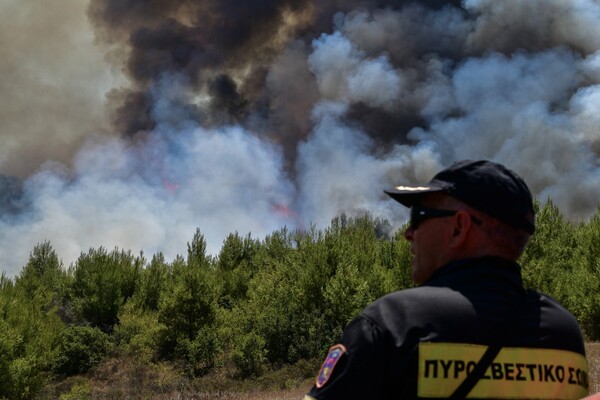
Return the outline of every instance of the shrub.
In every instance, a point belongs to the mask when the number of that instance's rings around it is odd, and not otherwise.
[[[244,335],[238,336],[235,341],[235,347],[231,356],[233,362],[242,377],[258,376],[263,372],[266,361],[265,340],[260,336],[255,333],[251,332]]]
[[[77,383],[72,386],[69,392],[60,395],[59,400],[86,400],[91,399],[91,393],[92,395],[91,387],[89,381],[85,381],[87,382]]]
[[[161,337],[165,334],[166,326],[158,321],[158,313],[154,311],[148,311],[135,306],[131,303],[127,303],[122,309],[119,315],[119,319],[120,323],[114,328],[113,338],[116,343],[126,352],[142,362],[149,362],[156,358]]]
[[[109,336],[97,328],[86,326],[72,326],[64,330],[59,337],[59,344],[58,342],[59,354],[55,366],[55,371],[61,374],[70,375],[85,372],[103,360],[107,354],[109,349]]]

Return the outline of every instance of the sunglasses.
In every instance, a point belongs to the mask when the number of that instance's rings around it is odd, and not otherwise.
[[[456,214],[459,210],[452,210],[438,209],[428,208],[416,206],[412,206],[410,210],[410,228],[416,230],[421,223],[428,219],[435,218],[439,218],[452,216]],[[482,225],[482,220],[470,214],[471,219],[474,223],[478,225]]]

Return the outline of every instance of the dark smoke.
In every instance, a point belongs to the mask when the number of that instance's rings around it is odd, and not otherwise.
[[[600,4],[593,0],[465,0],[461,1],[339,0],[248,0],[89,0],[86,14],[95,36],[96,48],[64,57],[64,81],[97,64],[101,52],[114,79],[81,79],[63,85],[65,96],[56,96],[57,86],[50,91],[57,110],[36,122],[35,113],[0,109],[0,116],[9,122],[1,135],[10,139],[0,151],[0,174],[20,176],[1,179],[0,216],[0,263],[14,273],[36,243],[49,239],[68,263],[87,247],[116,246],[175,255],[198,227],[207,235],[212,252],[218,250],[223,237],[234,231],[262,235],[284,226],[295,228],[326,224],[337,215],[355,216],[367,211],[399,227],[407,213],[382,194],[382,189],[401,182],[423,183],[442,167],[460,158],[485,158],[503,162],[524,176],[539,200],[552,199],[572,221],[588,217],[597,210],[600,187]],[[0,95],[37,104],[47,62],[41,62],[33,81],[11,61],[23,46],[0,48],[8,56],[0,64],[0,71],[17,79],[0,83]],[[49,16],[47,27],[74,26],[71,13]],[[32,0],[10,0],[2,8],[13,13],[22,3],[34,17]],[[78,35],[65,32],[47,36],[72,47]],[[34,127],[22,140],[12,114]],[[96,92],[105,95],[106,118],[100,116]],[[85,81],[96,84],[95,91],[76,91]],[[57,129],[66,121],[78,121],[77,128]],[[28,44],[42,42],[43,35],[34,32]],[[82,13],[79,1],[68,8]],[[54,53],[71,54],[58,47]],[[90,32],[82,25],[75,32]]]
[[[24,201],[23,186],[22,180],[16,177],[6,176],[0,175],[0,219],[4,216],[17,214],[27,207]]]
[[[105,43],[119,48],[132,86],[131,90],[113,95],[111,106],[115,129],[129,136],[153,130],[155,125],[152,115],[152,99],[147,94],[165,73],[183,75],[194,93],[206,95],[210,100],[204,111],[193,104],[182,105],[197,110],[189,117],[204,126],[239,123],[255,127],[252,123],[260,120],[259,132],[282,144],[288,157],[294,158],[296,145],[308,135],[310,128],[304,121],[319,96],[299,92],[291,99],[280,99],[274,91],[294,91],[293,82],[286,82],[283,88],[270,85],[269,75],[288,52],[298,51],[298,41],[308,45],[323,33],[331,33],[336,27],[332,24],[344,18],[340,12],[355,10],[405,9],[408,3],[405,32],[398,30],[389,38],[395,42],[391,59],[399,66],[410,65],[416,72],[422,65],[418,57],[431,53],[458,58],[464,55],[456,48],[461,45],[447,40],[439,41],[438,35],[424,32],[431,30],[434,17],[431,11],[460,5],[460,1],[377,1],[285,1],[259,0],[240,2],[231,0],[197,1],[125,1],[91,1],[88,14]],[[414,109],[393,109],[384,113],[359,102],[348,111],[348,118],[361,124],[372,136],[382,140],[382,145],[401,143],[411,127],[424,125]],[[301,83],[310,87],[313,79],[309,71],[300,71]],[[311,99],[311,103],[301,105],[303,113],[302,118],[289,118],[304,100]],[[386,49],[365,47],[368,56],[375,56]],[[305,61],[301,62],[295,69],[307,68]],[[305,45],[303,51],[311,51]],[[427,43],[422,40],[429,35]]]

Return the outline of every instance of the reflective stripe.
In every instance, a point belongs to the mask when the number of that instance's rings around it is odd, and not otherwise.
[[[526,399],[579,399],[588,395],[588,367],[586,358],[580,354],[564,350],[521,348],[503,348],[481,378],[467,398]],[[488,346],[453,343],[420,343],[419,350],[418,396],[425,398],[442,398],[450,396],[475,366]]]

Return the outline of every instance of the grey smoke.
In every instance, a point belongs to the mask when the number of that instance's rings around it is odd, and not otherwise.
[[[66,0],[60,4],[44,4],[31,0],[5,0],[0,3],[0,102],[0,173],[23,178],[36,170],[40,164],[50,159],[68,163],[88,134],[101,131],[110,132],[104,113],[105,92],[121,81],[120,75],[108,67],[103,58],[103,54],[94,45],[94,36],[91,25],[84,15],[85,3],[77,0]]]
[[[248,1],[243,8],[232,0],[90,1],[86,9],[75,0],[63,11],[36,8],[31,1],[2,3],[0,31],[20,31],[17,39],[0,41],[0,73],[13,77],[0,83],[2,125],[0,155],[0,267],[10,275],[18,273],[35,244],[48,239],[67,265],[90,247],[120,247],[149,255],[162,251],[169,259],[183,253],[196,228],[206,235],[210,252],[217,253],[225,236],[233,232],[261,237],[283,226],[290,228],[324,227],[337,215],[355,216],[367,212],[401,226],[407,211],[383,195],[382,189],[401,182],[422,183],[454,159],[485,158],[503,162],[523,175],[540,201],[551,198],[572,221],[590,217],[597,209],[600,192],[600,5],[593,0],[419,1]]]

